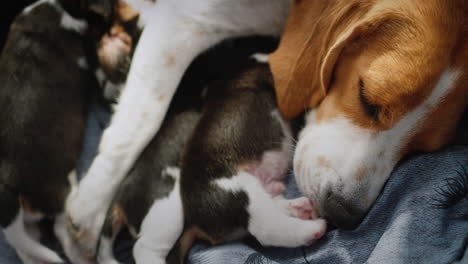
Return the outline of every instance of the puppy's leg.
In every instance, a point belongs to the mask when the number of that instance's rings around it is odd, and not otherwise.
[[[54,228],[54,233],[58,240],[59,240],[62,247],[64,251],[66,256],[69,258],[72,263],[87,264],[92,264],[94,260],[90,259],[85,259],[81,254],[74,243],[74,240],[70,236],[68,232],[66,227],[67,223],[65,213],[60,213],[55,217]]]
[[[245,172],[240,172],[239,174],[230,179],[222,179],[222,186],[227,187],[234,191],[237,189],[245,191],[249,199],[248,211],[250,216],[248,227],[248,231],[264,246],[294,247],[311,244],[325,233],[326,227],[326,223],[323,219],[309,220],[300,219],[286,214],[285,210],[270,196],[255,177]]]
[[[169,252],[176,242],[183,230],[183,212],[182,203],[180,195],[179,184],[177,183],[168,198],[155,201],[147,215],[143,221],[140,232],[140,236],[134,247],[133,252],[136,263],[141,264],[163,264],[167,262],[165,260]]]
[[[116,238],[119,232],[121,231],[125,224],[125,220],[120,212],[120,208],[118,205],[114,204],[108,214],[99,240],[99,246],[97,256],[98,263],[109,264],[115,264],[119,263],[115,258],[113,251],[113,246]]]
[[[89,256],[94,255],[99,232],[102,227],[107,209],[118,186],[139,154],[159,129],[175,90],[185,70],[196,55],[225,38],[225,31],[219,30],[214,26],[204,25],[204,2],[194,1],[200,4],[193,10],[198,13],[192,17],[187,15],[185,4],[191,1],[181,0],[158,0],[156,5],[152,10],[151,18],[148,22],[142,34],[136,49],[126,84],[110,126],[104,133],[101,141],[99,153],[76,191],[71,193],[67,201],[67,211],[71,221],[70,230],[78,242],[83,253]]]
[[[27,232],[25,227],[24,210],[20,209],[15,219],[9,226],[4,229],[4,233],[7,241],[17,250],[19,256],[24,258],[25,263],[39,262],[43,261],[53,263],[63,263],[62,259],[53,251],[42,245],[37,241],[31,238]]]
[[[115,235],[114,237],[110,237],[102,236],[100,239],[100,244],[98,254],[98,263],[107,264],[116,264],[120,263],[115,259],[113,252],[113,246],[115,239]]]

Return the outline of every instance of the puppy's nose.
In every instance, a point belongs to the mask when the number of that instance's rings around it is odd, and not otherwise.
[[[324,215],[332,222],[332,224],[341,229],[348,230],[353,229],[358,226],[365,214],[364,212],[350,202],[343,198],[343,197],[332,192],[328,192],[325,200],[323,206]]]

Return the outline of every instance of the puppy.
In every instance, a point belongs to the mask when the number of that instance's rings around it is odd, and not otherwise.
[[[172,192],[179,180],[179,163],[185,146],[201,114],[202,100],[202,89],[195,89],[190,86],[191,90],[180,88],[175,96],[167,115],[162,125],[161,130],[150,143],[138,159],[126,179],[122,182],[109,210],[101,235],[98,253],[98,263],[117,263],[113,256],[112,248],[117,235],[124,227],[128,228],[135,239],[141,230],[141,224],[153,204],[165,198]]]
[[[226,73],[238,68],[239,63],[245,64],[245,59],[255,50],[272,51],[276,45],[276,39],[250,37],[248,38],[229,40],[218,45],[196,58],[184,75],[161,129],[161,133],[158,133],[138,159],[127,177],[122,183],[113,201],[109,211],[101,234],[97,258],[99,263],[116,263],[112,251],[115,238],[121,229],[127,227],[135,239],[140,234],[144,233],[141,229],[141,224],[147,215],[148,211],[153,204],[157,204],[175,190],[175,183],[178,187],[180,160],[184,148],[201,114],[201,110],[206,96],[207,86],[216,79],[222,78]],[[229,60],[229,64],[224,63]]]
[[[63,261],[56,253],[39,243],[38,221],[44,217],[58,217],[55,227],[56,234],[62,236],[65,230],[63,218],[64,201],[70,190],[69,175],[74,168],[79,155],[84,127],[88,89],[97,85],[87,68],[85,34],[88,26],[85,15],[88,11],[83,3],[76,1],[67,1],[43,0],[26,7],[14,21],[0,59],[0,129],[0,206],[3,211],[0,217],[0,224],[7,240],[15,249],[24,263],[57,263]]]
[[[121,92],[125,83],[135,45],[141,33],[143,21],[138,12],[122,0],[116,0],[114,7],[113,18],[112,23],[108,31],[101,37],[97,43],[96,51],[98,66],[95,73],[98,80],[103,88],[103,95],[106,100],[112,104],[117,102]]]
[[[152,8],[140,8],[140,13],[146,18],[146,24],[135,52],[129,74],[115,114],[112,119],[111,124],[105,131],[101,140],[99,153],[75,193],[67,198],[67,210],[71,224],[70,232],[85,251],[93,255],[98,236],[105,219],[105,208],[108,208],[119,185],[139,155],[157,132],[164,118],[172,98],[185,70],[197,55],[221,41],[229,38],[256,35],[269,36],[279,36],[287,16],[291,0],[260,0],[255,2],[243,0],[239,1],[218,0],[214,1],[168,0],[147,1],[134,0],[130,2],[136,6],[148,5]],[[176,240],[177,236],[169,240]]]
[[[201,118],[189,141],[181,163],[180,198],[178,189],[171,193],[163,202],[154,204],[142,225],[142,231],[134,249],[134,255],[138,263],[165,263],[165,258],[175,241],[170,239],[179,236],[184,226],[184,233],[180,239],[177,254],[181,263],[194,240],[201,239],[216,244],[241,238],[249,233],[255,236],[263,245],[286,246],[298,246],[310,244],[322,236],[327,226],[322,219],[310,220],[316,217],[312,204],[304,197],[293,200],[285,200],[280,195],[284,189],[283,179],[290,168],[293,148],[290,125],[282,119],[278,111],[271,76],[267,65],[250,59],[208,86],[206,100]],[[256,55],[255,58],[264,60],[267,55]]]

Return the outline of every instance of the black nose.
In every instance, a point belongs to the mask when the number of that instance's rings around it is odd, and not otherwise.
[[[360,209],[351,202],[348,201],[341,196],[336,194],[330,191],[327,195],[323,205],[323,209],[325,217],[327,217],[332,224],[341,229],[348,230],[356,228],[358,226],[366,212]]]

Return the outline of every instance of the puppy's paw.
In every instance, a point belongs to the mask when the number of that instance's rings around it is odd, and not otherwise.
[[[327,227],[326,221],[323,219],[314,219],[316,220],[308,221],[309,225],[307,228],[309,230],[304,230],[304,234],[309,234],[304,237],[304,244],[302,245],[311,245],[315,243],[325,234]]]
[[[289,200],[283,200],[279,201],[279,205],[283,207],[284,210],[288,215],[305,220],[313,219],[317,219],[317,214],[312,202],[307,198],[306,197],[302,197],[300,198]]]
[[[105,217],[106,210],[98,198],[96,198],[91,194],[83,196],[83,193],[78,190],[75,194],[67,199],[66,216],[66,224],[67,230],[70,236],[78,250],[80,255],[87,259],[91,259],[95,257],[95,252],[98,236],[101,230]]]

